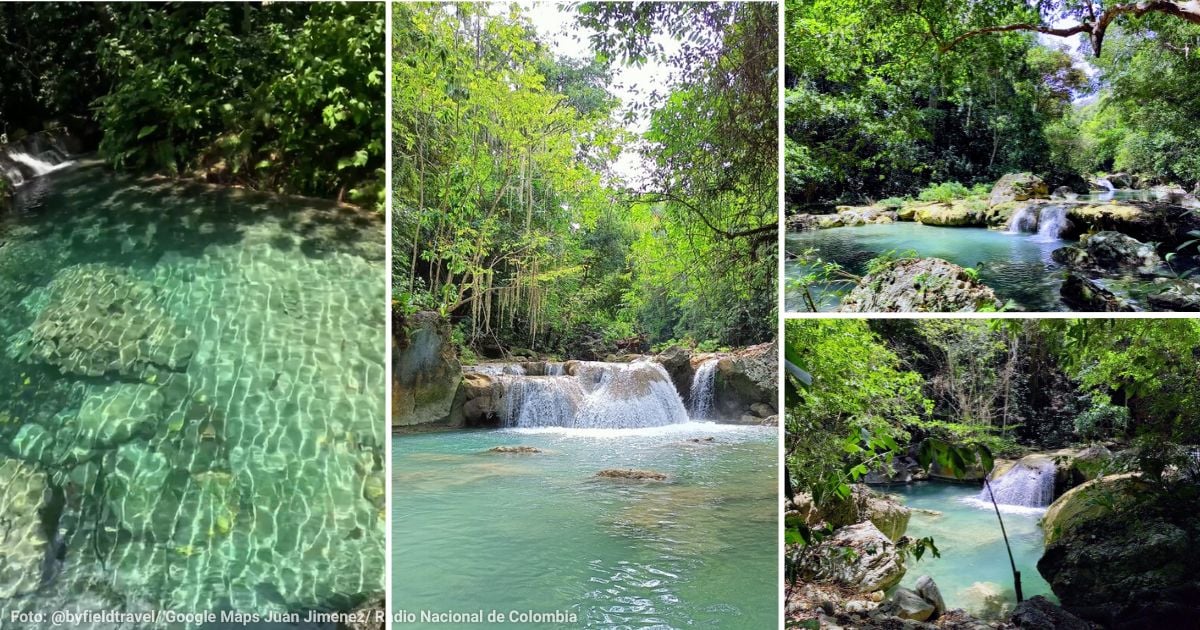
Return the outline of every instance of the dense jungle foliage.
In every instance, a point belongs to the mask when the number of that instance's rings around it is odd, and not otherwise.
[[[393,289],[398,314],[434,309],[453,319],[461,346],[495,354],[517,349],[569,354],[584,344],[648,346],[674,340],[710,346],[756,343],[773,336],[776,299],[776,12],[768,4],[583,4],[573,7],[575,25],[590,36],[591,58],[555,57],[522,8],[493,5],[400,4],[393,7],[394,247]],[[670,68],[670,87],[639,85],[630,102],[622,102],[608,89],[617,70],[650,62]],[[637,150],[643,158],[639,182],[626,182],[614,165],[623,151]],[[679,43],[664,47],[663,37]]]
[[[384,192],[384,8],[382,3],[5,3],[0,8],[0,132],[9,141],[40,130],[67,130],[99,149],[100,156],[117,169],[200,177],[212,181],[280,192],[343,199],[366,205],[381,205]]]
[[[1160,480],[1167,468],[1195,471],[1194,446],[1200,443],[1200,355],[1200,322],[1190,319],[896,320],[837,320],[788,320],[785,345],[791,375],[788,380],[786,461],[790,486],[822,498],[845,490],[846,486],[928,440],[964,448],[983,446],[988,455],[1015,456],[1028,449],[1100,442],[1124,446],[1133,458],[1124,464]]]
[[[1200,178],[1200,61],[1195,53],[1200,40],[1200,16],[1180,3],[1163,2],[1142,15],[1115,3],[1068,0],[1032,3],[1016,0],[905,2],[883,0],[788,0],[786,4],[786,196],[790,205],[846,200],[853,202],[914,195],[932,185],[949,182],[969,185],[993,182],[1007,172],[1034,171],[1054,186],[1080,187],[1086,174],[1121,171],[1144,176],[1149,181],[1193,186]],[[1082,45],[1075,58],[1066,50],[1067,35],[1081,34]]]

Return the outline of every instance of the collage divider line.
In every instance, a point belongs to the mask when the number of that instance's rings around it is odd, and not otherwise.
[[[385,489],[384,525],[385,529],[384,596],[385,628],[391,625],[393,601],[392,592],[392,516],[393,512],[392,437],[391,423],[393,368],[392,353],[392,277],[393,270],[392,241],[392,211],[393,207],[392,180],[392,70],[392,1],[385,0],[385,59],[384,80],[385,106],[385,201],[384,205],[385,219],[385,306],[384,310],[385,356],[385,431],[384,435]]]
[[[785,23],[784,0],[777,0],[777,169],[777,335],[776,339],[777,353],[776,364],[777,374],[777,493],[776,498],[777,520],[777,592],[779,629],[785,628],[786,592],[785,585],[786,565],[784,490],[785,459],[784,352],[785,277],[784,273],[785,247],[785,209],[784,205],[785,149],[784,133],[785,129],[784,78],[784,31]]]

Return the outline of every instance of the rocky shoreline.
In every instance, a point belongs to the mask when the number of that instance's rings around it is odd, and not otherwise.
[[[803,231],[906,221],[938,227],[969,227],[1008,231],[1031,231],[1054,212],[1059,237],[1079,241],[1054,251],[1053,259],[1065,269],[1061,297],[1067,307],[1082,311],[1200,311],[1200,284],[1176,268],[1194,268],[1200,261],[1196,250],[1184,248],[1200,230],[1200,200],[1177,186],[1156,186],[1147,192],[1155,201],[1111,201],[1079,200],[1074,191],[1061,188],[1051,195],[1045,182],[1031,173],[1009,174],[996,183],[989,199],[958,199],[946,202],[906,202],[900,205],[837,206],[832,214],[798,214],[787,217],[788,230]],[[1003,308],[999,299],[967,269],[938,258],[908,258],[882,263],[875,272],[861,278],[837,310],[853,312],[976,311]],[[1112,175],[1113,183],[1129,185],[1130,177]],[[1133,288],[1141,295],[1139,301],[1122,297]]]

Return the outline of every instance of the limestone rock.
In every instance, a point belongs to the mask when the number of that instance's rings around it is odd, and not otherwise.
[[[793,560],[800,579],[837,584],[860,593],[867,593],[892,587],[902,578],[905,570],[903,560],[894,543],[872,523],[866,522],[840,528],[831,537],[805,550]]]
[[[917,593],[901,586],[895,590],[888,602],[879,607],[878,612],[882,614],[895,616],[901,619],[908,619],[922,622],[930,619],[935,616],[936,609],[934,605],[923,598]]]
[[[668,475],[655,471],[631,469],[605,469],[596,473],[596,477],[612,479],[636,480],[665,481]]]
[[[662,365],[667,372],[680,395],[682,399],[687,400],[690,392],[691,383],[694,373],[691,361],[691,353],[686,349],[677,345],[673,345],[655,356],[654,360]]]
[[[449,339],[449,324],[436,313],[422,311],[407,321],[401,321],[397,327],[400,337],[397,341],[394,363],[393,404],[393,424],[400,427],[448,421],[461,377],[461,367]]]
[[[774,343],[763,343],[723,356],[718,360],[714,388],[713,406],[719,417],[735,418],[745,414],[756,404],[769,405],[773,410],[777,397],[778,344]],[[762,416],[757,416],[750,424],[762,424]]]
[[[51,547],[40,515],[52,498],[45,474],[28,464],[0,456],[0,516],[3,520],[0,531],[0,600],[32,591],[41,584],[42,566]]]
[[[491,448],[486,452],[508,454],[531,454],[540,453],[543,451],[535,447],[522,445],[512,446],[504,445]]]
[[[975,582],[970,586],[960,591],[962,598],[966,600],[965,610],[972,615],[985,619],[999,619],[1007,616],[1010,609],[1010,603],[999,585],[991,582]]]
[[[10,338],[9,354],[19,361],[51,364],[66,372],[88,376],[99,376],[111,373],[141,377],[159,370],[183,371],[197,348],[195,342],[160,304],[154,287],[129,275],[125,271],[99,264],[85,264],[66,268],[57,273],[47,288],[47,303],[30,327]]]
[[[1200,286],[1189,279],[1172,279],[1163,282],[1164,289],[1147,297],[1148,304],[1157,311],[1189,312],[1200,312]]]
[[[1131,305],[1095,281],[1077,272],[1069,271],[1060,290],[1062,301],[1075,310],[1084,311],[1109,312],[1127,312],[1135,310]]]
[[[85,399],[76,418],[66,427],[73,432],[80,444],[85,444],[91,448],[109,448],[126,442],[136,435],[152,433],[163,416],[163,398],[156,387],[148,385],[121,383],[94,388]]]
[[[1030,172],[1006,174],[993,186],[989,199],[989,205],[993,206],[1010,201],[1020,201],[1047,196],[1049,192],[1048,185],[1039,177]]]
[[[976,311],[986,307],[998,308],[1002,305],[992,290],[971,277],[962,267],[938,258],[896,260],[885,264],[879,272],[863,277],[858,284],[844,299],[838,310],[844,312],[963,312]]]
[[[933,605],[935,617],[946,611],[946,606],[940,590],[934,581],[930,576],[924,575],[918,578],[915,587],[916,593],[923,599]]]
[[[1089,481],[1066,492],[1051,504],[1042,518],[1042,525],[1047,545],[1079,526],[1109,514],[1116,508],[1128,505],[1140,494],[1149,489],[1149,484],[1134,473],[1114,474]]]
[[[1024,601],[1017,605],[1010,620],[1019,628],[1026,630],[1091,630],[1092,625],[1073,615],[1062,608],[1054,604],[1042,596],[1038,595]]]
[[[864,485],[856,484],[853,488],[849,498],[841,501],[832,501],[820,511],[819,519],[808,524],[815,525],[823,521],[836,528],[868,521],[872,523],[893,542],[897,541],[904,535],[912,513],[908,508],[889,496],[877,493]]]
[[[1153,245],[1148,243],[1143,243],[1129,236],[1113,231],[1104,231],[1087,236],[1083,242],[1083,252],[1074,247],[1066,247],[1053,251],[1052,256],[1056,261],[1072,267],[1105,270],[1135,270],[1149,273],[1163,264]]]
[[[986,224],[983,207],[977,208],[972,207],[970,203],[965,201],[956,201],[950,204],[939,203],[916,207],[915,212],[915,221],[927,225],[953,227],[974,226],[982,226]]]
[[[1128,174],[1123,172],[1119,172],[1108,175],[1107,179],[1112,184],[1114,188],[1121,189],[1129,189],[1132,185],[1132,177]]]

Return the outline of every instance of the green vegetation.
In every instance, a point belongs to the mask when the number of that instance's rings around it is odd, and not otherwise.
[[[365,205],[380,205],[383,200],[384,92],[384,12],[382,3],[236,4],[162,4],[8,3],[0,7],[0,39],[8,44],[0,69],[0,131],[11,141],[40,130],[66,130],[99,148],[100,156],[117,169],[188,176],[258,189],[342,199]]]
[[[500,10],[488,5],[397,4],[393,15],[394,201],[394,294],[399,314],[432,309],[454,319],[464,345],[491,352],[522,348],[565,354],[585,343],[648,345],[674,340],[731,347],[769,339],[774,328],[776,251],[775,102],[775,14],[767,5],[638,4],[583,4],[573,9],[576,26],[591,33],[591,59],[556,57],[522,9]],[[650,63],[668,67],[673,80],[668,94],[622,103],[607,89],[622,67]],[[641,153],[640,182],[631,182],[616,164],[622,153]],[[667,54],[651,33],[666,34],[682,42],[677,52]],[[645,130],[631,130],[639,119]]]
[[[993,182],[1008,172],[1035,171],[1051,184],[1082,188],[1082,178],[1097,172],[1121,171],[1144,176],[1146,182],[1193,185],[1200,177],[1200,125],[1196,125],[1200,102],[1200,67],[1194,52],[1200,32],[1200,15],[1172,3],[1152,3],[1147,10],[1074,0],[1033,3],[1018,0],[954,1],[901,5],[879,0],[788,1],[786,7],[787,120],[786,195],[790,205],[843,200],[855,202],[883,197],[914,195],[933,184],[942,184],[927,199],[941,201],[966,195],[944,187]],[[1067,49],[1067,36],[1083,33],[1081,50],[1074,59]],[[1096,71],[1089,75],[1082,58],[1087,57]]]

